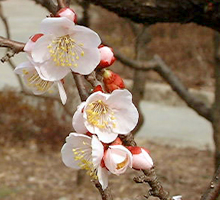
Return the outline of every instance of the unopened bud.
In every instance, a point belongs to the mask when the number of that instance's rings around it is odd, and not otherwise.
[[[131,146],[127,147],[130,151],[131,152],[133,157],[132,158],[132,168],[139,170],[142,169],[149,169],[153,167],[153,163],[152,159],[149,154],[149,151],[147,149],[140,147],[136,147]]]
[[[114,56],[113,49],[109,47],[101,45],[100,44],[99,49],[101,56],[100,62],[98,66],[98,68],[104,68],[108,67],[113,64],[116,59]]]
[[[119,75],[115,73],[110,70],[105,70],[103,74],[103,80],[105,87],[106,91],[110,93],[115,90],[118,89],[124,89],[125,87],[123,80]]]
[[[65,17],[69,19],[75,23],[77,23],[77,16],[75,12],[70,8],[63,8],[61,9],[57,12],[56,17]]]
[[[93,90],[92,92],[95,93],[93,92],[98,92],[99,91],[103,92],[102,86],[101,85],[97,85]]]
[[[120,138],[118,137],[110,144],[113,145],[122,145],[122,142]]]

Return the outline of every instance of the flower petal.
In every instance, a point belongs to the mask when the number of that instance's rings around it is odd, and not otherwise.
[[[88,131],[84,124],[83,112],[82,111],[84,108],[86,102],[82,102],[77,108],[77,109],[73,116],[72,122],[73,128],[74,128],[76,132],[80,133],[84,133],[88,132]]]
[[[24,71],[22,70],[28,70],[26,71],[34,70],[34,67],[32,63],[28,61],[26,62],[24,62],[18,65],[14,70],[15,73],[18,74],[23,74]]]
[[[88,28],[83,26],[75,25],[71,30],[70,36],[75,40],[77,44],[81,44],[86,48],[93,48],[97,47],[101,44],[101,40],[98,34],[92,30]]]
[[[71,70],[74,72],[79,73],[83,75],[87,75],[89,74],[96,68],[100,61],[100,54],[98,49],[96,48],[84,48],[82,49],[84,53],[83,56],[79,56],[79,59],[75,61],[77,65],[76,67],[71,67]],[[79,53],[80,55],[80,52]]]
[[[33,61],[38,63],[42,63],[46,61],[50,58],[50,54],[49,52],[48,45],[50,44],[54,37],[53,35],[45,35],[41,37],[35,42],[35,44],[32,49],[31,55],[33,59]]]
[[[65,90],[61,81],[57,81],[57,84],[60,96],[63,106],[64,105],[66,104],[67,96]]]
[[[49,17],[42,20],[40,29],[42,33],[47,34],[52,34],[56,36],[57,37],[64,35],[65,35],[69,34],[70,30],[72,30],[75,26],[74,22],[70,20],[65,17]]]
[[[66,166],[72,168],[76,169],[80,169],[79,165],[79,161],[75,160],[74,157],[73,149],[79,148],[83,149],[85,148],[84,145],[85,142],[89,144],[91,144],[91,139],[89,136],[81,134],[75,133],[70,133],[68,137],[66,138],[66,142],[63,146],[61,150],[62,160]]]
[[[92,155],[94,168],[98,168],[98,167],[100,164],[104,154],[104,148],[102,144],[94,134],[92,137],[91,145],[92,147]]]
[[[53,81],[58,81],[62,79],[71,71],[68,67],[64,67],[56,66],[52,60],[50,60],[46,62],[41,64],[39,68],[40,73],[44,80]]]
[[[114,132],[121,134],[127,134],[132,130],[134,129],[138,122],[139,115],[137,109],[132,102],[132,97],[131,93],[127,90],[114,90],[110,96],[107,100],[107,103],[112,106],[111,107],[114,113],[114,115],[116,119],[115,124],[116,122],[116,127],[114,128],[113,129]]]
[[[98,179],[101,185],[102,185],[102,189],[105,190],[107,188],[108,184],[108,171],[107,169],[100,166],[99,165],[97,172]]]

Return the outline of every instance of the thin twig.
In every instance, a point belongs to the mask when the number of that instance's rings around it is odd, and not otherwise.
[[[51,0],[32,0],[36,3],[39,4],[43,7],[44,7],[50,12],[54,15],[55,15],[58,10],[57,5]]]
[[[209,186],[203,195],[202,194],[201,200],[216,200],[220,193],[220,164],[216,172],[213,177],[212,181],[211,181]]]

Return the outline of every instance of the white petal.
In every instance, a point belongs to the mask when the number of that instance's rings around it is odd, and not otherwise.
[[[91,138],[88,136],[81,134],[74,133],[70,133],[68,137],[66,138],[66,142],[63,146],[61,150],[62,159],[65,165],[68,167],[76,169],[80,169],[80,168],[78,164],[80,163],[74,159],[74,156],[73,149],[78,148],[84,149],[85,147],[84,143],[87,142],[85,143],[91,144]]]
[[[92,137],[91,147],[92,145],[92,155],[94,168],[98,168],[98,167],[100,164],[104,154],[104,148],[102,144],[94,134]]]
[[[71,31],[72,31],[72,34],[69,35],[75,40],[77,44],[83,44],[83,47],[87,48],[91,48],[98,47],[101,43],[101,42],[100,38],[98,34],[92,30],[88,28],[83,26],[75,25]]]
[[[132,167],[136,169],[150,169],[153,165],[153,161],[149,154],[144,150],[142,149],[141,151],[143,152],[139,154],[134,154],[133,156]]]
[[[41,76],[42,76],[44,80],[53,81],[57,81],[62,79],[71,71],[70,68],[66,67],[64,67],[56,66],[54,62],[51,60],[50,60],[46,62],[41,64],[39,68]]]
[[[77,61],[76,59],[77,67],[71,67],[71,70],[74,72],[79,73],[83,75],[87,75],[89,74],[96,68],[100,61],[100,54],[98,48],[86,48],[88,49],[83,48],[84,55],[82,56],[81,56],[79,51],[79,58]]]
[[[23,70],[25,70],[30,71],[35,70],[35,69],[31,62],[27,61],[28,62],[24,62],[18,65],[14,70],[15,73],[18,74],[23,74]]]
[[[105,190],[107,188],[108,184],[108,170],[105,168],[101,168],[103,167],[99,166],[97,172],[98,179],[101,185],[102,185],[102,189]]]
[[[63,105],[67,104],[66,103],[67,97],[65,90],[61,81],[57,81],[58,88],[61,100]]]
[[[31,52],[35,44],[35,42],[34,42],[30,39],[29,39],[24,48],[24,51],[28,53],[32,53]]]
[[[41,37],[35,42],[35,43],[34,47],[33,47],[31,55],[32,55],[33,61],[38,63],[42,63],[46,61],[51,57],[49,51],[48,46],[52,41],[54,37],[53,35],[45,35]]]
[[[75,26],[74,22],[70,20],[65,17],[48,17],[50,18],[45,18],[41,23],[41,27],[40,29],[42,33],[47,34],[52,34],[56,36],[57,37],[69,34],[70,30],[72,30]]]
[[[88,132],[88,131],[84,124],[83,111],[81,110],[83,110],[86,103],[87,102],[82,102],[77,108],[77,109],[73,116],[72,122],[73,128],[74,128],[76,132],[80,133],[84,133]]]
[[[139,116],[137,108],[136,108],[132,102],[132,97],[131,93],[127,90],[114,90],[111,95],[107,100],[107,103],[112,106],[111,107],[114,112],[114,116],[116,119],[115,124],[116,122],[116,128],[113,128],[113,131],[120,134],[127,134],[134,129],[137,124]]]
[[[97,134],[98,137],[100,141],[104,142],[105,143],[110,143],[112,142],[117,138],[118,134],[114,133],[108,132],[108,129],[106,130],[103,129],[103,130],[96,127],[92,127],[89,125],[87,126],[86,126],[90,132],[92,131]]]

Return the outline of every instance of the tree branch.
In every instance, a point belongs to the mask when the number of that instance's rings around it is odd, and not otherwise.
[[[114,50],[115,57],[121,62],[127,66],[134,69],[146,71],[153,70],[157,72],[160,76],[164,78],[164,79],[172,88],[178,95],[183,101],[185,101],[188,106],[195,110],[198,114],[202,116],[211,122],[212,122],[213,119],[211,109],[203,102],[191,94],[188,90],[177,77],[170,69],[166,64],[159,56],[155,56],[151,61],[143,62],[139,62],[126,57],[126,56],[122,55],[119,51]]]
[[[51,0],[33,0],[36,4],[40,4],[43,8],[44,7],[50,12],[54,15],[55,15],[58,10],[59,10],[56,4]]]
[[[220,164],[216,172],[213,177],[212,181],[211,181],[209,186],[203,195],[202,194],[201,200],[216,200],[220,193]]]
[[[83,1],[94,3],[92,4],[98,5],[104,8],[117,14],[122,17],[128,18],[135,22],[140,23],[154,24],[160,22],[167,22],[188,23],[193,22],[205,26],[209,27],[215,30],[220,31],[220,15],[219,11],[220,7],[220,1],[218,0],[206,1],[208,0],[183,0],[185,1],[177,0],[124,0],[85,0]]]

